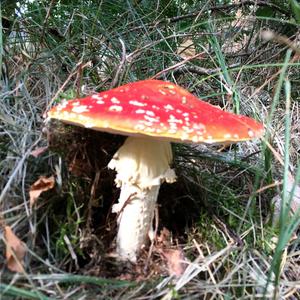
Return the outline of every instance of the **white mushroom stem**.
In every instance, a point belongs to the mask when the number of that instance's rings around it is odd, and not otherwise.
[[[113,206],[113,212],[118,214],[117,253],[120,259],[135,262],[138,254],[142,247],[145,246],[152,233],[152,226],[157,198],[161,183],[165,181],[171,183],[175,181],[176,177],[174,170],[169,168],[172,160],[172,152],[170,143],[149,138],[143,138],[129,137],[116,153],[110,162],[108,167],[116,170],[117,174],[115,181],[117,185],[121,190],[119,202]]]

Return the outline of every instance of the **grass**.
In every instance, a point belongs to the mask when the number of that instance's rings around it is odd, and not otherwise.
[[[271,299],[299,299],[299,239],[295,236],[299,229],[299,209],[291,215],[290,208],[297,197],[296,188],[300,180],[299,155],[299,59],[296,53],[299,28],[291,19],[292,15],[289,6],[282,5],[281,10],[273,7],[268,16],[258,15],[253,7],[228,4],[220,10],[215,10],[209,0],[190,3],[165,0],[145,6],[144,2],[91,1],[89,7],[80,1],[65,5],[63,1],[58,5],[55,1],[24,2],[22,9],[9,5],[1,7],[3,27],[0,38],[1,73],[0,108],[0,225],[9,225],[26,246],[25,271],[21,274],[10,273],[5,264],[5,238],[1,232],[0,257],[0,295],[5,299]],[[99,144],[104,153],[114,153],[122,139],[55,123],[45,124],[42,115],[61,98],[79,97],[96,90],[100,91],[126,82],[153,77],[156,73],[160,79],[175,82],[215,105],[256,118],[265,123],[266,133],[262,141],[252,141],[224,147],[217,145],[174,145],[175,160],[174,165],[179,178],[177,184],[162,186],[159,202],[159,221],[158,236],[149,260],[144,252],[137,266],[119,266],[113,256],[113,241],[116,221],[109,209],[119,194],[106,167],[111,154],[99,156]],[[35,208],[30,209],[28,193],[30,186],[41,176],[55,175],[56,181],[55,189],[42,194]],[[177,278],[170,276],[166,259],[161,254],[166,248],[181,250],[186,258],[186,270]],[[198,58],[183,59],[176,50],[187,38],[193,41]],[[272,224],[273,213],[272,198],[277,195],[282,199],[278,225]],[[265,40],[260,36],[261,28],[274,31],[274,40]],[[49,149],[36,157],[31,156],[32,150],[49,145]],[[169,229],[162,236],[163,227]],[[292,190],[288,187],[293,178]]]

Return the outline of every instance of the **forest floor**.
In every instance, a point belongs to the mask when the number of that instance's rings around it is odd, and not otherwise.
[[[68,5],[42,0],[40,5],[28,3],[14,16],[7,8],[3,10],[3,33],[1,37],[0,142],[0,295],[5,299],[269,299],[300,299],[300,242],[297,234],[299,230],[300,176],[299,160],[300,148],[300,115],[299,28],[289,15],[286,7],[224,4],[219,11],[207,1],[199,1],[191,14],[182,3],[181,11],[176,5],[177,1],[159,1],[149,14],[138,0],[131,5],[108,1],[100,4],[92,1],[88,7],[81,1]],[[203,100],[227,110],[249,116],[264,124],[265,134],[263,138],[231,145],[173,144],[174,168],[178,177],[175,183],[161,185],[157,207],[155,239],[142,252],[136,264],[120,262],[115,256],[116,215],[111,212],[112,205],[118,200],[119,191],[114,182],[115,173],[106,166],[126,137],[102,133],[65,124],[57,121],[45,122],[46,111],[64,99],[72,99],[145,78],[152,78],[175,82]],[[275,14],[267,17],[262,13]]]

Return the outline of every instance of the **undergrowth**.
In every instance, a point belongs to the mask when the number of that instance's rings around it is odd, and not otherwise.
[[[267,299],[299,299],[299,240],[297,236],[299,221],[299,206],[291,212],[291,206],[298,204],[300,136],[299,121],[299,27],[297,23],[297,7],[281,1],[85,1],[41,1],[1,1],[2,26],[0,44],[1,80],[0,101],[0,223],[2,228],[0,250],[0,293],[4,299]],[[114,238],[116,231],[116,216],[111,213],[111,207],[118,197],[118,190],[114,184],[114,174],[105,167],[125,138],[52,122],[44,123],[44,116],[48,109],[60,101],[108,89],[130,81],[153,78],[171,81],[182,86],[200,98],[226,110],[250,116],[265,124],[266,133],[262,139],[233,145],[174,145],[174,167],[178,176],[177,183],[162,186],[159,198],[157,236],[152,250],[145,249],[137,265],[120,265],[114,255]],[[17,274],[9,271],[5,257],[8,241],[3,233],[6,225],[27,245],[23,272]],[[28,190],[39,177],[55,175],[55,187],[42,194],[31,209]],[[170,263],[165,254],[166,249],[179,250],[184,257],[185,270],[177,277],[171,276]],[[41,149],[40,155],[32,155],[36,149]]]

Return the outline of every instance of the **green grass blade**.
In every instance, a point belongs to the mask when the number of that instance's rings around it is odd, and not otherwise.
[[[218,41],[215,35],[213,33],[208,39],[216,55],[217,59],[222,71],[222,74],[226,83],[230,88],[233,94],[232,93],[234,108],[234,112],[238,114],[239,114],[240,110],[240,102],[239,95],[234,86],[234,84],[229,72],[228,69],[222,50]],[[207,27],[209,28],[209,32],[213,32],[213,28],[211,22],[207,22]]]
[[[291,236],[293,231],[300,222],[297,217],[296,219],[294,218],[298,215],[296,213],[293,218],[289,219],[290,208],[291,200],[290,200],[293,195],[289,195],[288,188],[289,180],[289,156],[290,140],[291,136],[290,134],[291,126],[290,109],[291,89],[291,85],[289,80],[284,78],[286,72],[282,72],[280,77],[282,81],[278,83],[275,96],[278,102],[279,97],[280,89],[284,81],[286,103],[285,122],[285,135],[284,158],[283,189],[281,199],[280,215],[279,226],[279,233],[278,242],[275,251],[271,266],[267,284],[266,286],[265,293],[271,281],[272,274],[275,274],[274,285],[275,286],[273,299],[277,299],[278,287],[280,280],[282,260],[282,255],[285,248]],[[291,54],[290,50],[286,57],[287,60]]]
[[[29,291],[25,289],[19,288],[9,285],[0,283],[0,297],[1,299],[5,299],[4,296],[18,297],[22,297],[22,299],[31,299],[46,300],[50,300],[52,299],[44,295],[39,292]]]
[[[33,280],[38,280],[57,281],[61,283],[79,283],[92,284],[100,286],[109,286],[113,288],[122,288],[127,287],[134,286],[137,284],[133,282],[119,280],[102,278],[98,277],[81,275],[65,274],[59,274],[55,273],[57,274],[41,275],[32,275],[29,277]]]
[[[289,177],[289,164],[290,160],[289,160],[290,138],[291,138],[290,131],[291,127],[290,110],[291,87],[290,81],[286,79],[285,84],[286,107],[285,116],[285,134],[284,157],[284,172],[283,176],[284,180],[283,183],[282,200],[280,214],[280,225],[281,231],[283,231],[287,220],[290,208],[288,207],[289,201],[288,202],[289,195],[288,191]]]
[[[284,61],[280,75],[278,80],[273,99],[270,111],[267,120],[266,125],[267,129],[265,139],[267,142],[271,143],[271,126],[274,115],[276,108],[278,105],[280,100],[280,96],[282,88],[286,74],[286,72],[289,66],[289,62],[291,55],[292,51],[288,50]],[[267,144],[263,144],[263,151],[265,159],[265,170],[267,175],[266,180],[267,184],[269,184],[273,181],[272,170],[272,162],[271,160],[273,156],[272,155],[271,150],[265,145]]]

